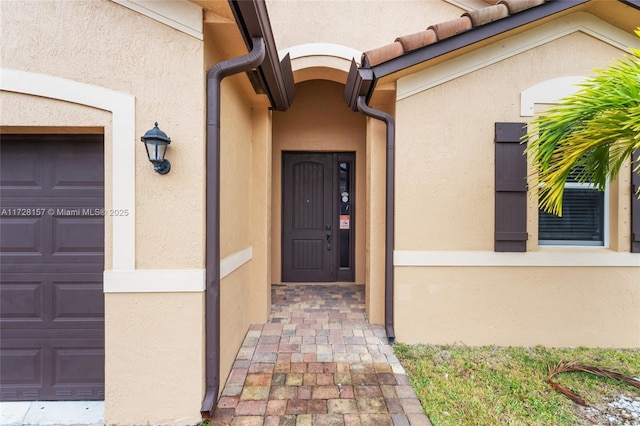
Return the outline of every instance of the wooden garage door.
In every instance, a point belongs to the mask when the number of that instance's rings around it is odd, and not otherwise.
[[[0,140],[0,369],[0,400],[89,400],[104,399],[104,307],[102,274],[104,267],[104,164],[102,135],[1,135]]]

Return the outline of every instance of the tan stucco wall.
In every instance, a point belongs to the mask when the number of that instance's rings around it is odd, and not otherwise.
[[[107,383],[105,398],[105,419],[107,424],[194,424],[200,421],[199,409],[203,394],[202,384],[204,371],[203,346],[203,293],[124,293],[107,295],[105,299],[105,310],[108,316],[106,331],[107,355],[105,373]]]
[[[366,311],[370,324],[383,324],[385,320],[385,279],[386,265],[385,261],[386,241],[386,185],[387,181],[386,170],[387,140],[385,123],[377,119],[366,117],[366,160],[367,164],[366,175],[366,255],[365,259]],[[370,106],[394,116],[394,91],[389,91],[376,102],[372,102]]]
[[[604,66],[622,51],[583,34],[574,34],[512,57],[399,101],[397,105],[397,223],[396,250],[493,250],[494,122],[524,122],[531,118],[520,117],[520,93],[535,84],[558,76],[589,75],[591,68]],[[530,242],[537,239],[537,232],[530,237]]]
[[[221,214],[221,258],[227,257],[251,245],[251,199],[250,194],[251,172],[251,157],[252,113],[251,106],[243,103],[237,87],[233,87],[235,77],[231,77],[222,81],[221,131],[220,153],[221,163],[221,187],[220,192]]]
[[[221,259],[251,247],[252,259],[221,280],[221,321],[220,325],[221,341],[221,390],[250,324],[267,321],[270,305],[270,282],[268,272],[269,247],[268,242],[269,195],[270,147],[270,112],[264,108],[253,109],[243,98],[236,76],[222,81],[221,148]]]
[[[565,267],[396,267],[396,335],[398,341],[412,343],[484,345],[541,345],[562,347],[571,346],[640,347],[640,286],[638,282],[640,268]]]
[[[459,17],[465,11],[449,3],[439,0],[412,0],[394,1],[376,0],[335,2],[329,1],[293,1],[267,0],[267,5],[276,43],[279,49],[309,43],[332,43],[350,47],[364,51],[391,43],[400,35],[423,31],[431,24]]]
[[[270,313],[271,303],[271,257],[271,235],[272,199],[271,195],[272,151],[272,115],[270,111],[264,108],[254,108],[252,113],[253,117],[252,157],[251,210],[251,227],[253,255],[250,280],[252,287],[250,295],[249,322],[254,323],[264,322]]]
[[[193,176],[203,176],[204,105],[203,42],[109,1],[76,1],[40,1],[0,2],[0,11],[3,40],[1,47],[2,67],[62,78],[112,90],[135,97],[135,138],[128,142],[135,148],[135,201],[135,268],[140,269],[202,269],[204,262],[204,181]],[[134,424],[155,423],[192,424],[198,422],[204,375],[203,293],[178,293],[105,294],[106,396],[105,419],[108,424]],[[36,126],[30,132],[41,126],[104,126],[105,140],[105,195],[108,207],[112,192],[112,173],[118,173],[118,162],[113,170],[111,113],[31,96],[6,94],[2,92],[2,126]],[[154,173],[139,137],[156,122],[173,140],[166,156],[172,163],[171,172],[163,177]],[[108,219],[105,232],[107,270],[112,266],[111,227]],[[9,113],[7,107],[18,109]]]
[[[111,113],[82,105],[47,98],[12,92],[0,91],[0,120],[1,132],[12,133],[46,133],[50,132],[73,133],[102,133],[105,139],[104,150],[105,158],[111,158],[111,144],[106,142],[112,139],[112,132]],[[112,217],[106,216],[105,221],[105,268],[109,268],[112,255],[112,246],[111,235]],[[111,162],[105,162],[105,182],[110,182],[113,170]],[[111,199],[110,185],[105,185],[105,209],[114,208],[108,203]]]
[[[271,224],[272,260],[271,269],[274,282],[281,282],[281,167],[282,151],[340,151],[356,153],[356,193],[355,198],[356,219],[355,241],[356,258],[355,283],[364,284],[365,262],[365,208],[366,204],[365,117],[348,109],[342,98],[344,86],[336,83],[324,80],[313,80],[296,85],[296,101],[286,113],[273,112],[272,196],[272,220]]]
[[[594,67],[603,67],[623,52],[583,33],[573,33],[401,100],[397,104],[397,143],[396,250],[493,252],[494,209],[494,122],[527,122],[529,117],[520,117],[520,92],[538,83],[559,76],[589,75]],[[425,267],[396,267],[396,331],[398,340],[410,342],[451,343],[459,340],[466,344],[640,346],[640,319],[637,314],[640,307],[640,268],[636,266],[606,267]],[[610,213],[611,249],[589,249],[604,252],[629,251],[629,179],[622,178],[611,186]],[[535,200],[529,197],[528,251],[550,251],[537,248],[537,212]],[[556,250],[566,253],[577,252],[567,247]]]
[[[270,261],[271,147],[271,113],[264,105],[264,96],[247,99],[246,76],[242,73],[224,78],[221,85],[220,148],[221,167],[220,216],[221,260],[251,249],[251,258],[220,281],[220,379],[221,392],[250,324],[267,321],[270,307]],[[218,37],[220,28],[207,26],[205,30],[205,66],[207,70],[217,63],[227,59],[222,52]]]
[[[202,174],[203,166],[199,152],[204,132],[202,122],[204,89],[202,74],[202,42],[109,1],[93,1],[85,0],[72,2],[58,1],[2,2],[2,34],[21,34],[21,37],[4,37],[2,45],[2,67],[61,77],[103,87],[136,96],[136,135],[140,136],[156,122],[173,139],[167,155],[172,164],[172,172],[165,177],[153,173],[140,140],[131,141],[136,147],[137,236],[136,241],[137,267],[151,269],[176,268],[200,268],[203,263],[203,246],[199,236],[202,230],[202,202],[203,182],[191,180],[192,173]],[[167,211],[166,205],[169,198],[182,207],[180,213]],[[74,37],[69,37],[70,29],[74,30]],[[159,251],[166,255],[157,256]]]

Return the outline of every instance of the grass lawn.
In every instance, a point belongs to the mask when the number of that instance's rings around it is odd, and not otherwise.
[[[636,399],[640,398],[640,389],[631,386],[618,381],[580,372],[564,373],[553,377],[555,382],[577,394],[594,408],[589,409],[579,406],[547,384],[548,368],[562,362],[573,361],[612,369],[635,378],[640,377],[640,350],[622,350],[587,348],[505,347],[481,347],[414,345],[395,344],[393,349],[402,363],[427,415],[435,426],[448,425],[565,425],[591,424],[606,420],[607,402],[622,394]]]

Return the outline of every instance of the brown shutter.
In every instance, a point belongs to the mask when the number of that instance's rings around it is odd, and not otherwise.
[[[637,150],[632,157],[635,161],[632,165],[632,177],[631,181],[632,185],[631,204],[631,252],[636,253],[640,253],[640,200],[638,199],[637,192],[640,187],[640,175],[633,171],[634,166],[640,162],[640,150]]]
[[[526,132],[526,123],[495,123],[495,242],[494,251],[499,252],[525,252],[528,235],[526,230],[527,164],[526,157],[524,153],[525,145],[521,143],[521,138]]]

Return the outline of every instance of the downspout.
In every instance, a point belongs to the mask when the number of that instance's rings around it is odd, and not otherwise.
[[[220,116],[221,102],[220,89],[222,80],[228,76],[253,69],[262,64],[266,54],[264,38],[255,36],[252,40],[252,49],[248,54],[218,63],[207,72],[207,118],[206,141],[206,255],[205,265],[206,271],[205,325],[206,349],[206,389],[201,409],[201,413],[204,418],[210,418],[215,409],[220,385]]]
[[[365,115],[383,121],[386,125],[386,193],[385,236],[385,329],[390,344],[393,344],[395,340],[394,323],[394,281],[393,260],[394,238],[395,210],[395,152],[394,148],[395,144],[395,123],[393,117],[387,113],[370,107],[366,102],[366,96],[358,96],[356,105],[359,111]]]

